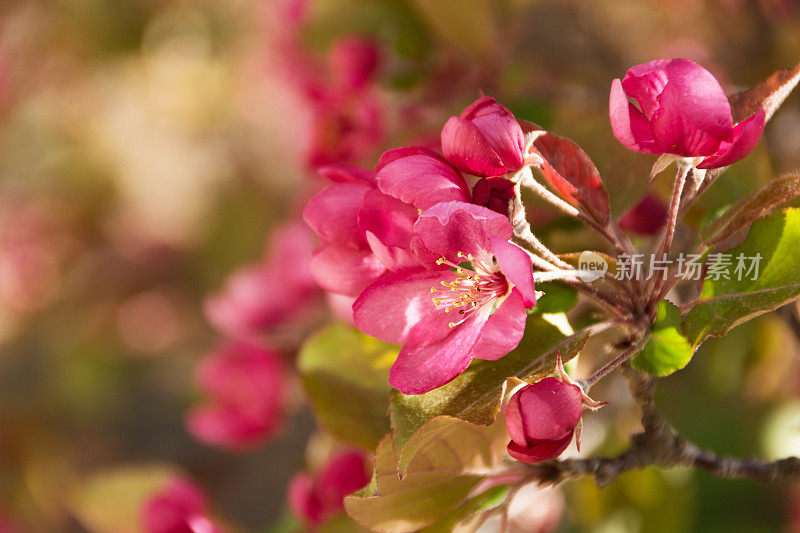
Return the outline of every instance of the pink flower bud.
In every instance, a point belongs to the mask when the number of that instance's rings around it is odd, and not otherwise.
[[[142,517],[143,531],[147,533],[223,533],[221,529],[210,519],[207,500],[201,489],[191,482],[180,477],[172,481],[163,491],[147,500],[142,508]]]
[[[291,510],[300,520],[309,525],[317,525],[325,521],[343,510],[343,503],[344,497],[364,487],[370,481],[370,475],[364,455],[358,451],[343,452],[329,460],[322,470],[313,476],[307,473],[300,473],[294,476],[289,485],[287,498]]]
[[[444,126],[441,135],[443,154],[458,169],[477,176],[497,176],[518,170],[523,166],[525,141],[523,130],[512,113],[492,97],[484,96],[466,108],[459,117],[451,117]]]
[[[279,355],[244,342],[232,342],[225,345],[204,359],[197,368],[197,379],[200,386],[211,399],[207,404],[194,408],[186,418],[186,424],[190,433],[198,439],[212,445],[235,450],[250,448],[262,443],[275,433],[282,418],[284,406],[285,372]]]
[[[513,395],[509,402],[506,413],[506,424],[511,440],[507,447],[509,454],[516,459],[526,463],[535,463],[547,461],[557,457],[569,446],[581,417],[583,405],[583,394],[579,386],[554,377],[550,377],[523,387]]]
[[[730,104],[719,82],[706,69],[687,59],[671,59],[654,61],[631,68],[622,80],[616,78],[612,84],[610,98],[610,120],[615,137],[628,148],[639,153],[656,154],[669,154],[681,157],[702,158],[697,167],[703,169],[727,166],[749,154],[760,138],[765,122],[763,109],[739,124],[734,124]]]
[[[514,183],[502,177],[492,177],[482,179],[476,183],[472,191],[472,203],[486,207],[500,214],[508,216],[511,210],[511,202],[515,199]]]

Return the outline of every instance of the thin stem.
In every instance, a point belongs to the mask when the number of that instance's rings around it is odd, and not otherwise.
[[[556,280],[567,280],[572,281],[579,280],[578,271],[574,270],[556,270],[544,272],[534,272],[533,274],[534,282],[538,283]]]
[[[650,334],[646,334],[641,337],[620,355],[616,358],[598,370],[588,378],[582,381],[584,392],[588,392],[595,382],[601,379],[622,364],[636,356],[643,348]]]
[[[533,176],[530,166],[526,165],[519,171],[515,175],[513,181],[517,182],[527,187],[541,198],[570,216],[577,217],[581,214],[579,210],[557,196],[537,181]]]
[[[686,182],[687,175],[691,167],[686,164],[679,163],[675,181],[666,225],[659,243],[654,251],[654,257],[663,257],[669,253],[679,217],[679,212],[683,190]],[[663,281],[663,277],[655,277],[650,294],[657,294]]]

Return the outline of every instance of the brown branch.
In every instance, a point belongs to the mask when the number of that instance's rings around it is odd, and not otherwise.
[[[676,434],[658,411],[653,400],[656,379],[625,366],[625,375],[629,381],[632,395],[642,409],[642,424],[644,432],[633,435],[629,449],[618,456],[554,461],[530,466],[529,478],[548,483],[558,483],[569,479],[591,476],[601,488],[612,482],[622,473],[652,466],[667,468],[680,467],[701,469],[721,478],[744,478],[766,483],[800,481],[800,458],[791,457],[772,462],[767,462],[752,458],[743,458],[720,456],[710,451],[702,449]]]

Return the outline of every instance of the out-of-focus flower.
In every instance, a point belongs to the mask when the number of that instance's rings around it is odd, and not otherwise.
[[[469,106],[457,117],[451,117],[444,126],[441,135],[442,148],[445,156],[452,164],[462,171],[478,176],[496,176],[519,170],[523,166],[525,141],[521,126],[511,112],[492,97],[484,96]]]
[[[355,324],[361,331],[388,342],[404,345],[390,372],[390,383],[404,394],[420,394],[445,384],[463,372],[473,358],[496,360],[511,351],[521,341],[527,316],[525,309],[533,307],[536,301],[531,260],[524,250],[509,242],[513,232],[508,218],[486,208],[461,202],[445,202],[423,212],[414,227],[427,251],[439,256],[434,270],[408,269],[385,275],[367,287],[353,305]]]
[[[511,439],[507,447],[508,452],[512,457],[526,463],[536,463],[554,459],[566,450],[572,440],[581,418],[583,406],[583,393],[579,386],[555,377],[550,377],[525,386],[515,393],[510,400],[506,412],[506,426]]]
[[[349,451],[342,452],[331,458],[317,474],[301,473],[295,475],[289,484],[287,497],[290,508],[297,518],[309,526],[313,526],[322,523],[343,510],[343,503],[344,497],[365,486],[370,481],[370,472],[365,456],[359,452]]]
[[[264,261],[238,269],[228,278],[223,289],[205,300],[205,312],[209,320],[221,333],[237,339],[259,339],[282,326],[302,320],[308,316],[319,297],[319,292],[311,272],[311,258],[313,246],[313,236],[304,224],[297,222],[283,225],[273,232]]]
[[[279,355],[244,342],[230,342],[221,347],[202,360],[197,369],[197,380],[201,389],[209,396],[209,403],[195,408],[186,416],[186,425],[191,434],[208,444],[234,450],[248,449],[262,443],[274,434],[282,418],[285,404],[284,396],[286,373]]]
[[[623,229],[630,232],[648,236],[656,235],[665,223],[668,215],[667,207],[658,197],[652,194],[648,194],[642,198],[643,199],[619,218],[619,226]]]
[[[760,138],[765,122],[765,113],[761,110],[743,122],[734,125],[729,102],[719,82],[706,69],[687,59],[654,60],[631,68],[622,80],[616,78],[612,84],[610,98],[610,120],[615,137],[628,148],[639,153],[654,154],[667,154],[683,158],[699,159],[694,166],[701,169],[716,168],[729,165],[748,155]]]
[[[143,528],[146,533],[222,533],[223,531],[210,517],[207,500],[201,489],[186,479],[178,478],[171,481],[164,490],[148,499],[144,504],[141,511]]]

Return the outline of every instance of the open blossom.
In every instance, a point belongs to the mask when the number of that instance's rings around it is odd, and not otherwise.
[[[186,479],[178,478],[171,481],[166,488],[146,501],[141,510],[143,529],[144,533],[223,533],[222,529],[209,518],[208,502],[201,489]]]
[[[313,244],[311,232],[302,223],[290,223],[276,229],[273,233],[266,258],[261,262],[241,268],[231,275],[222,290],[208,298],[205,303],[205,312],[209,320],[221,333],[237,339],[253,339],[260,338],[271,331],[293,322],[302,320],[311,310],[319,295],[319,290],[312,276],[310,267]]]
[[[342,452],[331,458],[317,474],[301,473],[295,475],[289,484],[287,497],[290,508],[296,517],[308,525],[313,526],[322,523],[343,510],[343,503],[344,497],[362,488],[369,483],[371,475],[370,470],[363,454],[355,451]]]
[[[583,393],[579,386],[554,377],[550,377],[523,387],[513,395],[509,402],[506,412],[506,426],[511,439],[507,447],[508,453],[515,459],[528,463],[536,463],[551,460],[563,453],[572,441],[576,427],[580,422],[583,405]]]
[[[444,202],[436,205],[421,214],[413,228],[428,251],[439,256],[433,269],[415,268],[400,270],[381,277],[366,288],[353,305],[355,324],[361,331],[385,341],[404,345],[390,372],[390,383],[404,394],[420,394],[445,384],[463,372],[473,358],[496,360],[514,349],[522,338],[527,315],[525,309],[533,307],[536,301],[531,260],[525,251],[510,242],[512,228],[507,217],[483,207],[461,202]]]
[[[285,372],[282,361],[277,354],[244,342],[229,342],[202,360],[197,369],[197,380],[200,386],[209,397],[209,402],[192,410],[186,418],[186,424],[191,434],[208,444],[235,450],[250,448],[263,442],[274,434],[282,418],[284,406]]]
[[[680,157],[701,159],[695,166],[701,169],[718,168],[732,164],[750,153],[760,138],[765,122],[765,114],[763,109],[739,124],[734,124],[729,102],[721,86],[711,73],[695,63],[686,59],[655,60],[631,68],[622,80],[616,78],[612,84],[609,104],[611,124],[615,137],[628,148],[639,153],[654,154],[669,154]]]
[[[446,123],[441,134],[442,147],[445,157],[458,169],[477,176],[497,176],[522,169],[524,161],[524,151],[525,143],[523,130],[513,114],[504,106],[498,103],[493,97],[483,96],[469,106],[457,117],[451,117]]]

